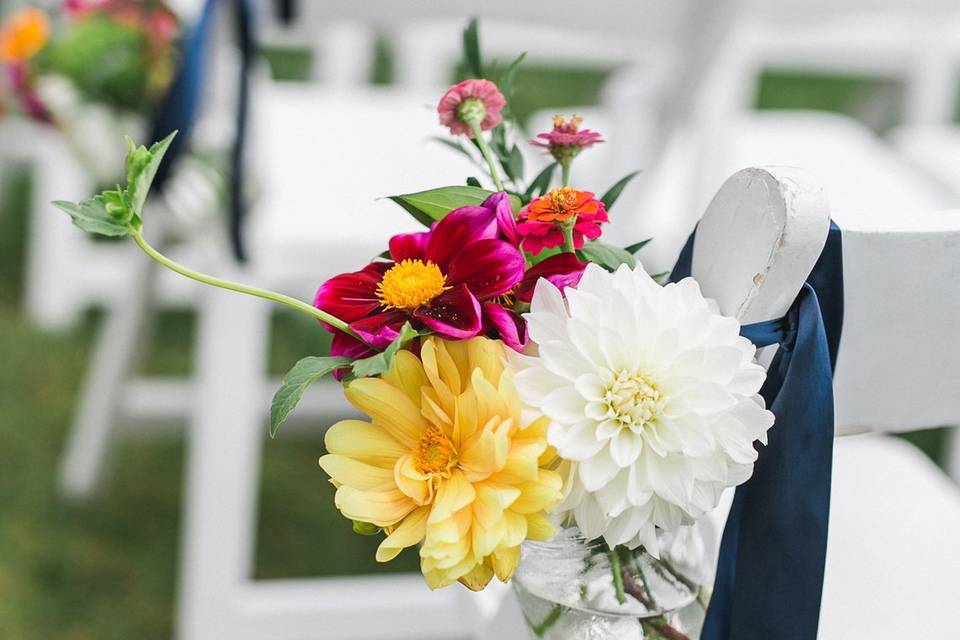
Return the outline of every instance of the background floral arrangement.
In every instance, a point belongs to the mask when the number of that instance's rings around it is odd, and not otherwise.
[[[119,132],[145,132],[146,123],[171,84],[178,61],[177,38],[180,32],[179,20],[169,7],[159,0],[64,0],[61,11],[54,15],[32,6],[23,7],[7,16],[0,25],[0,64],[3,68],[0,83],[1,112],[17,113],[38,122],[55,125],[67,135],[81,159],[99,177],[112,177],[104,167],[97,145],[119,138]]]
[[[389,562],[405,548],[419,546],[422,573],[432,589],[459,582],[476,591],[493,579],[510,580],[520,563],[522,542],[551,539],[560,528],[577,526],[587,539],[599,539],[613,561],[622,547],[659,554],[657,531],[677,532],[716,506],[722,490],[746,481],[773,417],[758,394],[766,372],[754,362],[755,346],[740,335],[737,320],[723,316],[692,279],[660,286],[633,258],[645,241],[621,249],[599,241],[617,198],[634,173],[618,181],[601,196],[573,186],[572,167],[579,154],[604,140],[577,118],[556,117],[552,128],[530,140],[553,160],[528,183],[508,103],[519,59],[485,79],[473,22],[465,34],[467,69],[474,77],[450,87],[437,103],[438,120],[455,137],[446,143],[483,164],[492,190],[474,177],[461,184],[391,198],[425,226],[425,231],[392,236],[386,251],[358,270],[321,283],[313,304],[196,272],[158,253],[142,236],[144,200],[171,136],[147,149],[128,142],[127,185],[79,203],[56,202],[82,230],[112,236],[130,236],[152,259],[191,279],[282,303],[314,317],[334,336],[330,355],[304,357],[287,374],[270,407],[271,434],[275,433],[310,384],[330,373],[342,381],[347,399],[370,420],[344,420],[330,427],[320,465],[337,488],[335,504],[359,534],[384,536],[375,557]],[[627,600],[617,560],[612,578],[618,601]]]

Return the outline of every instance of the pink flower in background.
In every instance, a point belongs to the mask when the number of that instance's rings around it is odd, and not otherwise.
[[[498,126],[502,121],[502,111],[506,104],[506,100],[492,81],[481,79],[467,79],[449,88],[440,100],[437,108],[440,124],[449,127],[452,134],[474,136],[470,123],[471,119],[479,120],[479,129],[486,131]]]
[[[579,126],[584,119],[575,115],[568,121],[562,116],[558,115],[553,118],[553,129],[548,132],[539,133],[536,138],[530,141],[532,145],[547,149],[553,157],[561,163],[568,162],[583,150],[603,141],[600,133],[587,129],[580,130]]]
[[[27,115],[37,121],[47,124],[51,123],[52,119],[49,111],[43,103],[35,89],[29,68],[26,63],[18,63],[6,66],[6,72],[11,86],[19,104],[20,109]]]

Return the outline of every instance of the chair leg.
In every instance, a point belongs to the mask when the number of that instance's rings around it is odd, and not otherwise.
[[[231,292],[213,289],[200,301],[194,416],[190,429],[184,496],[184,515],[177,637],[181,640],[243,639],[244,626],[239,614],[240,590],[252,575],[256,506],[262,438],[266,428],[262,389],[268,341],[269,304]]]
[[[61,462],[59,481],[62,495],[67,498],[81,500],[89,498],[99,486],[109,451],[110,441],[123,405],[123,389],[134,367],[144,335],[151,303],[151,293],[157,270],[153,263],[144,259],[137,264],[126,295],[121,296],[107,308],[89,368],[85,378],[78,407]]]
[[[56,210],[51,204],[52,200],[79,200],[88,197],[93,187],[83,169],[72,161],[72,155],[59,134],[35,130],[31,138],[31,194],[25,276],[25,308],[28,315],[37,325],[45,329],[62,330],[76,323],[82,313],[83,291],[78,295],[76,287],[80,281],[76,276],[86,268],[84,248],[91,243],[71,225],[66,215]]]

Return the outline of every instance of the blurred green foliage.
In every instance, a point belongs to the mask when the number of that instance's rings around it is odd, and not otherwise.
[[[83,96],[91,100],[101,101],[122,109],[141,110],[150,97],[150,76],[147,72],[147,60],[148,38],[144,32],[136,28],[119,24],[114,20],[99,16],[92,16],[73,23],[44,51],[41,60],[42,64],[72,80]]]

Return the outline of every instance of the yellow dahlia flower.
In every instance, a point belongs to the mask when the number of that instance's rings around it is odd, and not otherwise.
[[[549,418],[540,417],[524,425],[512,370],[506,368],[503,343],[482,337],[461,341],[447,341],[431,336],[423,341],[420,358],[408,351],[398,352],[389,371],[380,378],[359,378],[344,389],[348,400],[373,421],[343,420],[329,429],[325,440],[328,453],[319,462],[337,488],[335,504],[345,517],[383,527],[388,534],[377,550],[376,559],[382,563],[395,558],[403,548],[420,544],[421,570],[432,589],[459,581],[472,590],[482,590],[494,575],[507,582],[519,563],[520,545],[525,539],[543,540],[553,537],[554,529],[543,513],[561,499],[562,478],[546,466],[555,457],[545,441]]]

